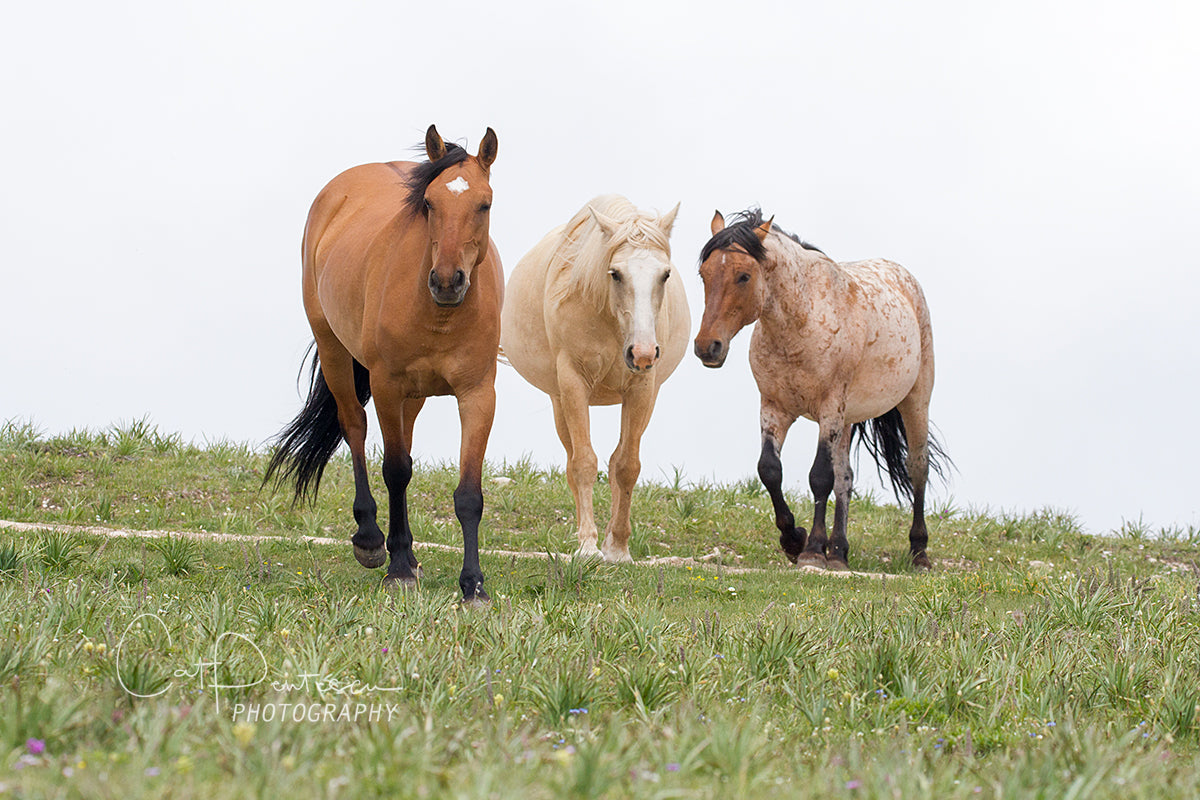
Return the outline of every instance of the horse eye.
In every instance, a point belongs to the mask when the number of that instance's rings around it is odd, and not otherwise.
[[[426,198],[424,201],[424,206],[427,211],[431,211],[433,208],[433,206],[429,199]]]
[[[484,203],[479,208],[479,213],[485,213],[489,211],[491,207],[491,203]]]
[[[669,270],[663,275],[662,282],[665,283],[669,280],[671,274]]]
[[[736,283],[740,284],[744,284],[749,282],[751,276],[747,273],[742,273],[737,276]]]
[[[613,280],[613,281],[618,283],[622,281],[622,276],[618,271],[614,270],[610,270],[609,273]]]

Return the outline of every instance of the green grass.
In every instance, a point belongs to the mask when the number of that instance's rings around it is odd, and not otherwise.
[[[1200,794],[1200,624],[1195,543],[1186,531],[1149,532],[1139,523],[1113,539],[1086,536],[1072,518],[1052,511],[1000,516],[943,507],[930,521],[934,573],[918,576],[904,567],[906,513],[867,497],[854,501],[851,563],[885,578],[845,578],[797,573],[778,556],[767,497],[752,480],[729,486],[646,482],[635,495],[634,557],[721,555],[680,567],[483,555],[492,606],[479,612],[458,606],[459,553],[417,546],[426,574],[417,592],[392,595],[354,562],[348,544],[308,544],[297,533],[346,540],[352,530],[350,469],[341,459],[330,466],[317,506],[293,508],[288,497],[259,490],[265,458],[248,447],[222,443],[197,448],[142,424],[47,438],[29,424],[0,427],[0,519],[216,534],[215,541],[173,536],[142,540],[65,530],[0,531],[0,796],[35,797],[621,797],[1156,797]],[[522,462],[488,467],[483,547],[546,554],[573,550],[572,504],[562,474]],[[419,464],[411,498],[418,542],[460,543],[451,500],[456,470]],[[811,514],[811,501],[796,495],[798,518]],[[604,482],[597,491],[601,519],[608,508]],[[263,541],[219,537],[223,533],[264,536]]]

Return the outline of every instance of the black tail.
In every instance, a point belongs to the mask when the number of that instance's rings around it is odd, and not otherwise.
[[[905,427],[899,410],[894,408],[882,416],[853,425],[852,443],[857,435],[858,444],[865,446],[875,463],[881,480],[885,466],[897,500],[911,500],[913,495],[913,485],[906,466],[908,451]],[[936,437],[931,431],[928,438],[928,460],[930,472],[945,480],[947,470],[954,465]]]
[[[328,387],[319,366],[318,354],[314,352],[311,359],[309,395],[300,413],[273,441],[275,448],[263,480],[264,486],[274,478],[277,486],[295,481],[295,500],[299,501],[309,494],[315,500],[324,468],[343,440],[335,399]],[[360,404],[365,405],[370,398],[369,371],[358,362],[353,363],[356,395]],[[315,350],[315,344],[308,349]],[[301,374],[304,368],[302,360]]]

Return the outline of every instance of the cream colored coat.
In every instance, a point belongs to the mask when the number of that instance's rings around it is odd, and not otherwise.
[[[690,317],[683,284],[670,262],[669,237],[678,206],[662,218],[643,212],[618,195],[596,197],[567,223],[552,230],[513,268],[501,317],[501,347],[510,364],[528,381],[551,397],[558,434],[567,452],[567,478],[575,501],[580,555],[601,554],[610,561],[631,561],[629,550],[631,494],[640,470],[640,439],[649,422],[659,387],[682,361],[690,334]],[[612,513],[601,548],[592,505],[593,486],[597,475],[597,459],[590,440],[589,405],[622,404],[620,440],[609,462]]]

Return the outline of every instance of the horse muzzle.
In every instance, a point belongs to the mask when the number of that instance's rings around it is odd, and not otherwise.
[[[429,290],[434,301],[439,307],[450,308],[459,306],[465,298],[470,282],[465,272],[461,269],[456,270],[447,282],[443,282],[436,269],[430,272],[428,282]]]
[[[718,368],[723,365],[728,354],[728,348],[726,343],[719,339],[712,339],[707,342],[697,339],[695,343],[695,353],[703,365],[710,368]]]
[[[627,368],[636,373],[646,372],[655,366],[661,354],[661,348],[656,344],[652,348],[647,345],[631,345],[626,346],[624,357]]]

